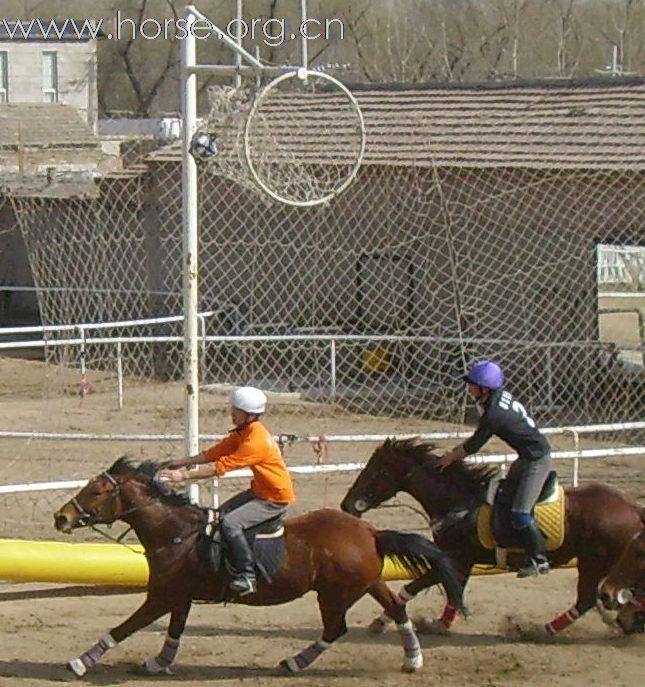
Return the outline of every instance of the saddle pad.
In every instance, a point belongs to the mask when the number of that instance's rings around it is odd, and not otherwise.
[[[561,547],[564,539],[565,531],[565,519],[566,507],[564,488],[559,485],[557,500],[541,503],[534,508],[533,515],[539,528],[545,537],[546,551],[553,551]],[[493,507],[485,502],[479,509],[477,517],[477,532],[479,540],[483,547],[487,549],[497,549],[492,527],[493,519]]]

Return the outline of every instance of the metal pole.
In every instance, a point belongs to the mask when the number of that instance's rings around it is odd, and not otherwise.
[[[85,328],[81,325],[77,328],[79,329],[81,342],[80,345],[80,371],[81,377],[79,395],[82,403],[89,390],[89,386],[87,378],[86,359],[86,333]]]
[[[196,75],[187,70],[196,64],[196,39],[189,30],[185,39],[181,41],[181,90],[183,125],[182,168],[182,209],[183,243],[182,264],[183,270],[184,332],[184,447],[186,455],[196,455],[199,451],[198,403],[199,399],[199,373],[197,315],[198,293],[198,184],[196,163],[189,152],[190,143],[196,128],[197,106],[197,92]],[[189,495],[192,501],[198,502],[199,490],[197,484],[190,484]],[[197,19],[192,7],[188,7],[186,17],[188,27]]]
[[[331,388],[331,400],[334,401],[336,400],[337,389],[336,368],[336,343],[334,339],[331,342],[330,358]]]
[[[301,66],[306,69],[308,69],[308,39],[304,36],[304,32],[300,37],[301,49]],[[301,29],[304,24],[304,22],[308,19],[307,0],[301,0]]]
[[[639,337],[641,346],[645,346],[645,309],[638,308]],[[645,368],[645,348],[643,348],[642,353],[642,359],[643,365]]]
[[[577,487],[579,483],[579,470],[581,454],[580,439],[578,431],[574,428],[564,428],[562,433],[571,433],[573,440],[575,454],[573,457],[573,466],[572,481],[573,487]]]
[[[122,346],[121,342],[117,342],[116,346],[117,366],[118,397],[118,405],[119,409],[123,409],[123,376],[122,353]]]
[[[236,0],[237,34],[235,38],[236,42],[240,49],[242,48],[242,30],[243,0]],[[242,85],[242,77],[239,71],[235,74],[234,82],[235,88],[240,88]],[[242,56],[241,51],[235,53],[235,64],[238,69],[242,66]]]

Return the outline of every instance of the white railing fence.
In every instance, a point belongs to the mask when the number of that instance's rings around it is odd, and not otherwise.
[[[639,283],[645,285],[645,247],[633,246],[620,246],[600,245],[598,249],[597,270],[597,280],[599,285],[612,284],[633,284],[633,278],[627,264],[630,260],[634,265],[634,270],[640,264]]]
[[[572,485],[578,487],[580,476],[580,461],[588,459],[628,456],[645,456],[645,446],[632,446],[593,448],[581,448],[580,439],[582,435],[622,431],[645,430],[645,422],[631,422],[568,427],[552,427],[542,429],[543,433],[550,436],[571,436],[572,450],[555,450],[552,455],[555,460],[572,459]],[[0,438],[27,438],[63,441],[122,441],[126,442],[143,441],[183,441],[183,435],[178,434],[166,435],[139,434],[129,435],[60,434],[32,432],[0,431]],[[385,434],[342,434],[310,436],[276,435],[276,440],[282,445],[306,442],[310,444],[331,443],[365,443],[382,442],[393,435]],[[87,479],[0,485],[0,494],[10,494],[73,489],[79,489],[87,483]],[[296,474],[309,474],[355,472],[362,470],[366,464],[362,462],[290,466],[290,471]],[[455,432],[438,432],[407,434],[396,434],[396,439],[416,438],[423,441],[437,441],[451,439],[466,439],[472,432],[459,431]],[[468,462],[507,465],[517,457],[512,453],[497,454],[480,454],[469,457]],[[247,469],[231,471],[224,477],[231,478],[250,477],[253,473]],[[219,434],[206,434],[199,437],[204,441],[216,441],[227,435]]]

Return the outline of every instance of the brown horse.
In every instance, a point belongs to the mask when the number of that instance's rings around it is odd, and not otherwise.
[[[479,542],[476,529],[476,512],[484,501],[488,483],[498,472],[497,467],[481,464],[455,463],[440,471],[434,464],[438,457],[432,453],[434,446],[412,440],[387,440],[376,450],[342,501],[341,509],[357,516],[393,497],[398,492],[406,492],[418,500],[430,518],[435,542],[451,556],[464,580],[467,582],[474,564],[496,564],[495,551],[484,548]],[[539,632],[555,635],[595,606],[598,584],[617,560],[630,539],[642,526],[641,517],[644,510],[627,500],[615,489],[599,483],[590,483],[566,490],[566,533],[561,547],[549,553],[550,564],[555,567],[565,565],[576,557],[578,572],[577,600],[572,608],[539,628]],[[423,590],[437,583],[436,574],[428,573],[406,585],[399,594],[399,603],[404,604]],[[448,602],[440,619],[423,624],[432,631],[445,633],[457,615]],[[384,614],[372,623],[371,629],[376,632],[384,628],[388,616]],[[516,561],[509,554],[509,561],[516,570],[524,561],[516,556]]]
[[[626,618],[631,631],[645,632],[645,527],[632,538],[620,558],[600,585],[598,589],[598,598],[599,606],[611,611],[622,610],[615,620],[624,631]],[[645,513],[642,521],[645,526]]]
[[[204,534],[211,511],[200,508],[154,479],[160,466],[149,461],[137,466],[124,457],[119,459],[105,472],[90,481],[77,495],[54,514],[56,529],[68,533],[78,527],[124,521],[134,529],[145,550],[149,568],[149,579],[146,599],[139,609],[85,652],[66,664],[77,676],[82,676],[106,651],[165,614],[170,613],[168,633],[160,654],[145,661],[144,666],[151,673],[167,672],[174,661],[193,600],[232,601],[227,595],[228,576],[225,568],[210,565],[206,553],[212,550],[212,538]],[[384,556],[393,556],[415,575],[433,569],[452,603],[461,608],[463,587],[447,556],[425,537],[388,530],[379,531],[358,519],[339,511],[323,509],[284,522],[284,538],[274,536],[269,544],[274,547],[274,574],[259,581],[257,593],[240,598],[238,602],[250,605],[272,605],[285,603],[312,591],[316,591],[324,628],[321,639],[279,665],[290,674],[303,670],[347,630],[345,620],[346,611],[366,593],[372,596],[398,624],[405,655],[403,670],[410,672],[420,668],[423,661],[419,643],[407,615],[381,577]]]

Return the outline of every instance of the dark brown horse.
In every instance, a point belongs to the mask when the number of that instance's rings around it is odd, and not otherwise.
[[[123,520],[134,529],[145,550],[149,568],[147,596],[140,608],[81,655],[68,663],[68,668],[80,677],[109,649],[165,614],[170,613],[168,633],[159,655],[145,660],[144,666],[151,673],[167,672],[174,661],[193,600],[227,601],[227,572],[221,568],[213,571],[204,552],[212,549],[204,533],[209,513],[154,480],[159,466],[148,461],[137,466],[122,457],[105,472],[92,480],[54,515],[56,529],[68,533],[79,527]],[[321,639],[279,665],[293,674],[309,666],[321,653],[346,632],[345,616],[348,609],[366,593],[371,595],[398,624],[405,655],[403,670],[414,671],[422,666],[422,657],[419,643],[407,615],[381,577],[384,556],[393,556],[415,575],[433,569],[452,603],[461,608],[463,587],[452,565],[436,545],[421,536],[386,530],[379,531],[358,519],[339,511],[325,508],[284,522],[284,539],[274,538],[275,546],[281,546],[274,576],[259,581],[257,593],[239,598],[240,603],[251,605],[270,605],[286,603],[311,591],[316,591],[324,628]]]
[[[418,500],[430,518],[435,542],[451,556],[460,573],[466,582],[475,564],[496,564],[495,551],[482,547],[477,536],[475,513],[484,501],[489,481],[498,472],[496,467],[482,464],[455,463],[442,471],[435,467],[436,456],[432,445],[411,440],[388,440],[376,450],[342,501],[341,509],[355,515],[359,515],[391,498],[398,492],[406,492]],[[555,635],[596,605],[597,585],[618,559],[631,538],[642,526],[643,509],[627,500],[615,489],[599,483],[590,483],[566,490],[565,538],[561,547],[548,554],[553,567],[565,565],[576,557],[578,572],[577,599],[573,607],[540,628],[540,632]],[[406,585],[399,594],[399,603],[405,603],[423,590],[437,583],[436,575],[431,572]],[[444,632],[451,626],[456,614],[448,602],[441,618],[424,625],[432,631]],[[385,613],[371,625],[373,631],[382,630],[388,618]],[[525,562],[518,554],[515,561],[509,554],[509,562],[515,569]]]
[[[645,527],[632,538],[620,558],[600,585],[598,589],[598,597],[599,605],[610,611],[622,611],[615,620],[625,631],[625,619],[632,631],[645,632]],[[642,522],[645,526],[645,514]]]

